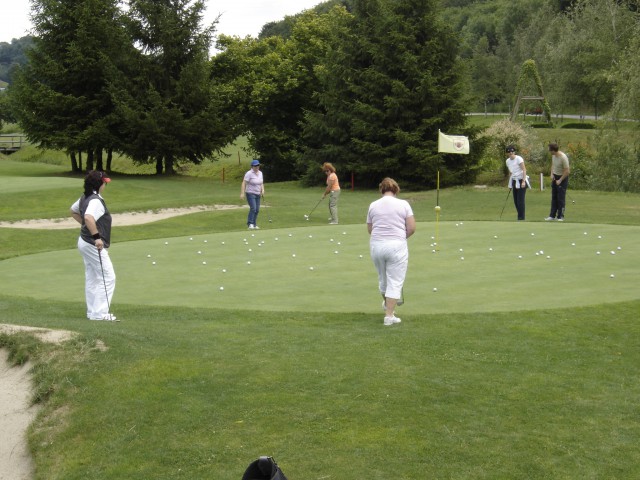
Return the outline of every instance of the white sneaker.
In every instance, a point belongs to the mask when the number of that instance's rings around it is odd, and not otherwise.
[[[550,216],[548,217],[547,217],[543,220],[548,221],[554,221],[555,219],[555,218]]]
[[[401,323],[401,319],[394,315],[390,317],[384,317],[384,324],[385,326],[389,326],[395,324]]]
[[[255,229],[255,226],[253,224],[249,224],[248,227],[248,229]]]
[[[564,221],[564,218],[558,218],[557,221],[562,222]]]
[[[113,314],[109,313],[107,314],[106,314],[100,318],[91,318],[88,320],[97,321],[118,321],[116,316]]]
[[[329,224],[332,225],[337,225],[340,224],[336,221],[330,221]]]
[[[254,225],[253,228],[257,230],[258,229],[260,229],[260,227],[256,225]]]

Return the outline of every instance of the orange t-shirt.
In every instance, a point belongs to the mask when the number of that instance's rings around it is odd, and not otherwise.
[[[333,181],[333,183],[330,190],[331,191],[341,190],[340,189],[338,178],[335,172],[330,174],[327,178],[327,186],[329,186]]]

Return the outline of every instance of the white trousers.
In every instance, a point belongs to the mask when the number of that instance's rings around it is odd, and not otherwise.
[[[107,249],[101,250],[99,255],[98,249],[93,245],[80,238],[78,240],[78,248],[83,258],[85,266],[85,291],[87,310],[87,318],[93,320],[100,320],[109,313],[109,309],[115,288],[115,284],[116,278],[114,269]]]
[[[380,292],[387,298],[400,299],[408,265],[408,261],[409,255],[407,242],[399,240],[389,240],[387,241],[371,242],[370,247],[370,251],[371,257],[378,273],[379,287]]]

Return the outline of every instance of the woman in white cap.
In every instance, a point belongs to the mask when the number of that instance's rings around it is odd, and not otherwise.
[[[242,182],[240,198],[243,199],[246,197],[249,207],[249,212],[247,220],[247,225],[249,229],[260,229],[257,225],[257,219],[260,207],[260,202],[261,196],[264,196],[264,191],[263,176],[260,170],[260,160],[254,159],[251,163],[251,168],[245,175]]]
[[[102,195],[107,184],[111,181],[104,172],[94,170],[87,174],[84,181],[84,194],[71,207],[71,215],[81,226],[80,235],[77,244],[85,265],[85,293],[87,309],[87,319],[92,320],[116,321],[116,317],[109,312],[112,297],[115,289],[115,272],[108,251],[110,244],[110,236],[112,219]]]

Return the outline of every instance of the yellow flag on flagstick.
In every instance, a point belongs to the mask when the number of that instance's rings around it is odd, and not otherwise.
[[[465,154],[469,154],[470,149],[468,136],[450,135],[442,133],[439,129],[438,146],[438,152],[444,153]]]

